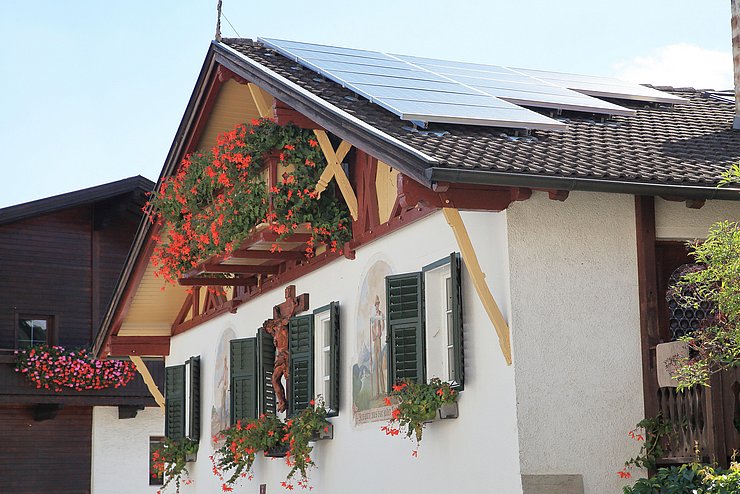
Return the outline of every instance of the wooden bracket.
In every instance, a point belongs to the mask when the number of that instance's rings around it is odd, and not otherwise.
[[[247,83],[248,87],[261,118],[273,118],[273,106],[271,102],[272,97],[258,86],[252,83]]]
[[[458,210],[453,208],[442,208],[443,213],[455,236],[465,265],[479,297],[497,333],[500,347],[507,365],[512,365],[510,334],[509,328],[485,280],[485,275],[482,271],[470,238]]]
[[[165,408],[165,399],[158,387],[141,357],[137,356],[130,356],[130,358],[141,375],[150,393],[156,402],[163,411]]]
[[[353,220],[357,221],[358,217],[358,202],[348,178],[341,165],[352,145],[346,141],[342,141],[336,151],[334,149],[325,131],[323,130],[315,129],[314,132],[321,148],[327,161],[327,166],[321,175],[315,189],[319,196],[325,190],[332,178],[336,178],[337,183],[351,214]]]

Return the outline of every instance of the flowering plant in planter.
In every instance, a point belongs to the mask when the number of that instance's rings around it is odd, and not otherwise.
[[[198,442],[185,438],[174,440],[166,437],[163,446],[152,453],[151,460],[154,472],[153,476],[162,476],[165,480],[163,486],[156,492],[159,494],[169,485],[174,482],[176,489],[176,493],[180,492],[181,485],[189,485],[193,481],[190,479],[183,480],[183,477],[189,474],[186,465],[189,459],[197,453],[198,449]]]
[[[239,421],[233,426],[221,432],[216,440],[224,440],[224,444],[210,458],[213,465],[213,472],[222,483],[222,491],[227,492],[232,491],[236,482],[241,478],[253,479],[252,468],[258,452],[262,451],[267,456],[284,456],[286,464],[292,468],[281,485],[289,490],[293,489],[292,479],[300,472],[300,479],[296,482],[299,487],[308,488],[308,470],[315,464],[310,454],[314,448],[308,443],[317,439],[321,432],[328,432],[330,424],[327,420],[323,401],[319,397],[319,401],[311,400],[310,405],[297,416],[284,422],[274,415],[261,415],[257,420]]]
[[[129,362],[114,360],[99,360],[94,358],[84,349],[67,351],[64,347],[41,345],[24,350],[16,351],[17,358],[15,371],[22,374],[39,388],[49,389],[58,392],[68,388],[78,391],[89,390],[100,390],[108,388],[116,388],[127,385],[135,376],[135,367]]]
[[[405,437],[416,439],[417,448],[412,453],[413,457],[418,455],[418,445],[422,439],[424,423],[434,419],[439,408],[446,404],[456,403],[459,394],[446,383],[437,378],[432,378],[429,383],[418,383],[411,381],[404,381],[392,387],[391,397],[385,397],[385,405],[393,405],[392,396],[396,399],[396,405],[392,412],[392,418],[387,425],[380,428],[388,435],[395,436],[403,432]]]
[[[322,397],[317,398],[319,399],[310,401],[310,406],[306,408],[296,417],[286,422],[287,432],[286,438],[289,445],[289,450],[286,456],[286,463],[291,469],[282,485],[288,489],[292,489],[291,479],[300,471],[300,479],[296,482],[299,486],[304,488],[308,487],[308,470],[316,465],[310,455],[313,449],[309,442],[317,439],[322,432],[328,433],[330,424],[326,418],[327,414]]]
[[[335,196],[332,189],[319,196],[314,189],[327,162],[311,131],[291,125],[281,126],[271,120],[260,118],[218,136],[216,146],[211,150],[186,156],[175,174],[163,180],[158,191],[151,196],[145,208],[151,221],[162,224],[165,234],[157,242],[153,257],[158,274],[173,283],[185,273],[213,255],[232,252],[253,227],[264,222],[282,238],[294,233],[300,226],[308,226],[313,234],[305,249],[308,256],[314,255],[317,245],[324,244],[331,250],[340,249],[351,236],[348,226],[350,221],[347,206]],[[285,170],[269,190],[264,174],[265,163],[276,159],[278,170]]]
[[[243,422],[239,420],[236,424],[220,433],[216,439],[224,441],[223,445],[210,457],[213,464],[213,472],[222,483],[222,489],[226,492],[233,490],[233,486],[239,479],[244,477],[253,478],[252,469],[256,457],[256,453],[260,451],[267,451],[280,445],[285,439],[287,435],[286,425],[276,416],[263,414],[257,419]]]
[[[631,478],[630,470],[634,467],[648,469],[655,469],[658,460],[665,456],[666,452],[663,448],[664,442],[669,442],[671,438],[676,436],[678,425],[669,420],[666,420],[660,412],[657,416],[646,418],[637,423],[636,427],[628,433],[629,437],[641,444],[640,450],[636,456],[627,460],[623,469],[616,473],[622,478]]]

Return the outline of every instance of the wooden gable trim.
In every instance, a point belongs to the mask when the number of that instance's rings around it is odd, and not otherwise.
[[[170,352],[170,340],[169,336],[120,336],[114,335],[110,337],[109,351],[109,355],[116,356],[167,356]]]

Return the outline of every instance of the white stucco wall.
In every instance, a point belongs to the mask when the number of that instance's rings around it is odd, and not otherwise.
[[[706,238],[708,230],[713,223],[722,220],[740,221],[740,201],[707,201],[703,207],[698,209],[691,209],[686,207],[684,202],[667,201],[656,197],[655,205],[656,211],[656,237],[660,240],[686,240]]]
[[[318,468],[311,473],[313,492],[327,494],[396,492],[413,493],[448,492],[465,493],[480,492],[521,493],[513,366],[506,367],[494,331],[465,273],[463,279],[465,303],[465,344],[466,384],[460,398],[460,415],[459,419],[434,422],[425,431],[418,458],[411,458],[412,442],[395,437],[387,437],[379,430],[383,421],[353,427],[351,409],[351,363],[354,359],[356,302],[364,270],[380,256],[385,256],[396,274],[415,271],[458,250],[453,234],[439,212],[410,226],[386,236],[359,249],[355,260],[338,260],[294,282],[298,293],[309,293],[311,310],[338,299],[341,309],[341,408],[339,416],[331,419],[335,427],[333,440],[318,442],[314,453]],[[209,429],[214,384],[216,347],[223,331],[232,329],[238,337],[250,337],[271,313],[272,307],[285,299],[282,287],[240,306],[236,314],[226,314],[173,338],[167,365],[180,364],[193,355],[201,355],[203,428],[198,461],[191,468],[193,484],[183,488],[183,494],[218,492],[220,487],[212,472],[208,457],[212,452],[209,437],[216,432]],[[480,262],[495,296],[507,318],[509,314],[506,213],[464,213],[463,217],[471,233],[472,241],[481,251]],[[288,471],[282,461],[258,459],[255,470],[256,478],[250,482],[246,480],[235,492],[257,492],[258,484],[267,483],[267,492],[283,492],[279,484]]]
[[[644,414],[640,349],[640,329],[635,237],[634,197],[622,195],[572,192],[565,202],[552,201],[543,193],[535,193],[530,200],[513,204],[508,211],[508,229],[512,309],[511,321],[515,362],[522,474],[582,474],[586,494],[618,493],[625,484],[615,473],[638,451],[626,435]]]
[[[164,436],[164,415],[160,408],[147,408],[139,412],[135,418],[127,419],[118,419],[118,407],[94,407],[93,412],[92,451],[92,474],[91,485],[93,494],[110,494],[155,493],[159,486],[149,486],[149,436]]]

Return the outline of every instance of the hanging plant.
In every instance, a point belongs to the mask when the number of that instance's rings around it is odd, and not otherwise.
[[[154,472],[153,476],[162,476],[164,480],[162,487],[156,493],[161,494],[170,484],[174,483],[176,489],[175,493],[179,493],[182,485],[188,485],[192,483],[191,479],[183,479],[190,474],[187,469],[187,464],[188,460],[194,457],[198,450],[198,442],[185,438],[177,440],[166,438],[162,447],[154,451],[151,456],[152,468]]]
[[[135,368],[132,363],[116,360],[99,360],[91,357],[85,349],[67,351],[64,347],[41,345],[25,350],[16,351],[17,360],[15,370],[22,374],[38,388],[48,389],[58,392],[71,388],[77,391],[92,390],[123,387],[135,377]]]
[[[308,256],[314,255],[317,245],[324,244],[334,252],[351,238],[349,213],[344,202],[333,194],[333,185],[319,197],[314,191],[326,163],[324,156],[312,132],[292,125],[281,126],[269,119],[259,119],[247,124],[241,124],[231,131],[220,134],[215,147],[208,152],[199,152],[185,157],[174,175],[165,179],[153,194],[145,207],[151,221],[163,225],[163,234],[155,240],[157,244],[152,258],[158,275],[173,283],[187,272],[212,256],[233,251],[256,225],[263,222],[283,239],[302,227],[308,226],[313,234],[305,249]],[[268,191],[263,171],[270,159],[276,160],[279,167],[287,167],[276,183]]]
[[[262,415],[257,419],[239,421],[233,426],[221,432],[215,439],[224,443],[210,458],[213,465],[213,472],[222,483],[222,492],[232,492],[235,485],[241,478],[253,479],[253,467],[257,453],[262,452],[266,456],[284,456],[286,465],[291,468],[281,485],[288,490],[294,489],[294,484],[303,488],[309,488],[309,471],[315,464],[310,454],[314,448],[308,443],[315,440],[324,432],[328,432],[330,425],[326,418],[326,411],[323,400],[319,397],[318,401],[311,400],[310,405],[297,416],[284,422],[275,415]],[[301,477],[295,480],[298,473]]]
[[[385,398],[385,404],[391,407],[394,403],[394,397],[396,404],[392,411],[392,417],[387,426],[380,427],[388,436],[396,436],[402,434],[406,437],[416,441],[416,447],[411,453],[415,458],[418,454],[418,446],[422,439],[425,423],[434,419],[442,405],[455,403],[458,398],[458,393],[452,389],[449,383],[442,381],[438,378],[432,378],[429,383],[418,383],[411,381],[405,381],[393,386],[391,396]]]

